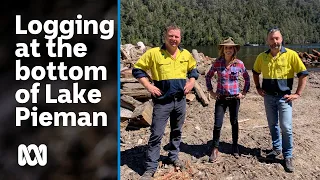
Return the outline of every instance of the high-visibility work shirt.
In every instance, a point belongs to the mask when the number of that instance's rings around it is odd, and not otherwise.
[[[262,89],[268,92],[284,92],[291,91],[293,83],[294,73],[297,73],[297,77],[300,77],[302,75],[308,75],[308,71],[296,52],[288,48],[282,47],[280,51],[277,55],[273,57],[269,48],[269,50],[259,54],[256,59],[253,69],[253,73],[258,74],[262,73],[263,76]]]
[[[144,53],[134,66],[132,73],[135,78],[147,77],[146,71],[151,70],[151,76],[153,80],[155,86],[159,88],[162,92],[162,96],[156,98],[158,99],[162,99],[179,95],[184,96],[184,88],[186,81],[187,75],[190,79],[192,77],[196,79],[198,78],[198,73],[196,69],[196,62],[195,60],[188,50],[180,48],[179,49],[176,55],[176,58],[173,58],[163,45],[160,49],[160,47],[153,48]]]

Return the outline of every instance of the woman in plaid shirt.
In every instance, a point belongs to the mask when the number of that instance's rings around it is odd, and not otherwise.
[[[222,44],[219,45],[219,56],[213,64],[206,76],[205,75],[207,88],[210,93],[210,95],[216,99],[215,108],[215,118],[213,134],[213,149],[210,158],[211,163],[217,160],[218,154],[219,141],[220,137],[221,129],[225,112],[227,107],[229,107],[230,121],[232,128],[233,149],[232,147],[233,155],[237,158],[239,158],[238,137],[238,132],[239,128],[238,123],[238,114],[240,103],[240,99],[244,98],[249,89],[250,85],[250,79],[243,62],[235,57],[240,48],[240,45],[234,43],[233,39],[230,36],[228,39],[224,40]],[[212,77],[217,72],[217,85],[216,92],[214,92],[211,82]],[[245,81],[242,92],[240,91],[239,80],[239,75],[242,75]]]

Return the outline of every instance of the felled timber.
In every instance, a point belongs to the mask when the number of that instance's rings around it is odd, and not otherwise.
[[[122,84],[122,89],[125,90],[130,90],[130,89],[134,91],[137,90],[145,90],[145,88],[142,84],[138,83],[126,83]]]
[[[123,107],[132,111],[134,111],[138,106],[142,105],[142,102],[139,101],[130,96],[126,95],[122,95],[120,99],[120,103],[121,107]]]
[[[312,51],[314,54],[315,55],[319,57],[320,57],[320,52],[316,51],[318,50],[312,49]]]
[[[120,90],[120,94],[123,95],[127,95],[132,97],[136,99],[142,99],[151,98],[151,94],[146,90],[145,89],[143,90],[133,90],[130,89],[126,90]]]
[[[121,47],[120,49],[121,53],[122,59],[131,59],[131,58],[128,53],[124,50],[125,49]]]
[[[134,83],[139,81],[135,78],[120,78],[120,82],[123,83]]]
[[[125,121],[131,118],[132,118],[133,111],[126,108],[120,107],[120,118],[121,122]]]
[[[121,78],[134,78],[132,74],[132,69],[127,68],[123,68],[125,69],[121,70],[120,74]]]
[[[304,52],[303,56],[307,58],[312,59],[312,57],[306,52]]]
[[[150,101],[148,101],[143,104],[139,106],[133,111],[132,118],[135,119],[136,119],[135,124],[137,124],[137,123],[142,125],[149,126],[151,125],[152,121],[153,103]]]
[[[196,80],[195,83],[194,88],[197,96],[205,107],[206,106],[209,104],[209,101],[206,95],[200,85]]]
[[[193,101],[196,97],[194,94],[190,94],[190,93],[186,95],[186,98],[187,102]]]
[[[202,61],[197,50],[196,49],[192,49],[192,54],[195,59],[197,63],[202,62]]]
[[[309,54],[309,55],[312,59],[313,60],[318,60],[318,56],[312,55],[314,54]]]

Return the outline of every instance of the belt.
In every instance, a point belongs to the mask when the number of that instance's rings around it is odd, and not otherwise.
[[[162,99],[158,99],[154,97],[152,97],[154,103],[158,103],[163,104],[169,103],[173,101],[178,101],[182,100],[185,96],[184,94],[174,94],[176,95],[171,95],[173,96],[166,97]]]
[[[267,95],[280,96],[288,94],[292,94],[290,92],[284,91],[286,92],[280,91],[282,92],[265,92]]]
[[[180,93],[178,94],[176,94],[172,96],[174,99],[182,99],[185,95]]]
[[[227,100],[238,99],[237,96],[239,95],[221,95],[220,94],[219,99],[223,100]]]

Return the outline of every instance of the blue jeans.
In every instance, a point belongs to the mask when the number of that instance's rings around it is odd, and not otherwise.
[[[264,101],[265,107],[268,123],[269,129],[271,134],[272,140],[273,149],[282,151],[284,158],[290,158],[292,157],[293,145],[292,122],[292,102],[284,102],[287,100],[282,96],[284,95],[265,95],[264,97]],[[281,128],[282,138],[281,140],[280,132]]]

